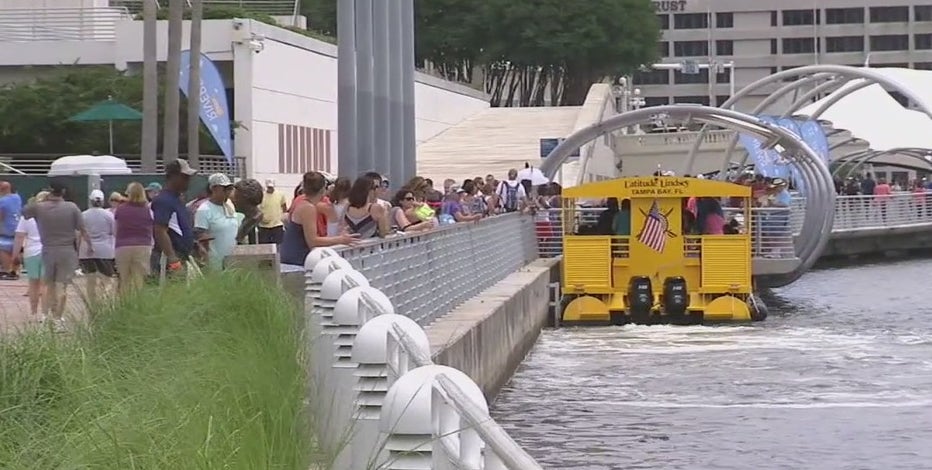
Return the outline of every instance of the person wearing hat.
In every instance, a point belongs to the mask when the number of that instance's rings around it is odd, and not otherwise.
[[[243,219],[243,214],[236,212],[230,200],[234,185],[228,176],[222,173],[216,173],[209,176],[208,183],[210,194],[207,201],[200,205],[194,214],[194,228],[197,241],[207,252],[208,265],[211,269],[218,270],[222,269],[225,258],[232,254],[233,250],[236,245],[239,226]]]
[[[65,329],[63,314],[66,304],[67,287],[71,282],[79,263],[77,248],[79,233],[82,242],[87,244],[89,251],[93,252],[93,245],[85,230],[82,212],[74,202],[64,200],[67,190],[63,182],[57,179],[51,179],[49,193],[45,201],[29,205],[23,211],[23,217],[35,219],[42,244],[42,260],[43,280],[47,287],[46,313],[52,317],[52,325],[55,330],[61,331]]]
[[[112,212],[104,208],[105,200],[105,195],[99,188],[90,192],[89,200],[91,206],[82,213],[84,226],[91,243],[79,243],[79,264],[82,271],[85,275],[87,297],[94,303],[97,299],[98,287],[115,274],[114,264],[115,254],[115,220]]]
[[[189,188],[191,177],[197,173],[184,159],[177,159],[165,164],[165,185],[159,193],[152,201],[151,205],[154,221],[154,235],[156,247],[165,259],[167,271],[172,273],[180,271],[183,267],[183,263],[187,260],[194,250],[194,235],[192,218],[182,198],[185,193]]]
[[[162,185],[157,182],[150,182],[145,188],[146,197],[150,202],[160,193],[162,189]]]
[[[284,233],[284,224],[283,217],[287,209],[287,203],[284,194],[277,190],[274,179],[267,179],[265,182],[265,190],[262,201],[259,207],[262,214],[262,219],[259,224],[258,233],[258,242],[261,244],[273,244],[280,245],[282,241]]]

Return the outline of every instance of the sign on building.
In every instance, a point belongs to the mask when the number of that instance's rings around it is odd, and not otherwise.
[[[682,74],[687,75],[696,75],[700,73],[699,65],[696,61],[687,59],[682,61],[681,66],[681,70]]]
[[[659,1],[653,1],[652,3],[655,11],[660,12],[678,12],[685,11],[687,3],[685,0],[661,0]]]
[[[564,138],[540,138],[540,158],[546,158],[559,144],[565,140]],[[568,158],[577,158],[581,155],[579,149],[576,149]]]

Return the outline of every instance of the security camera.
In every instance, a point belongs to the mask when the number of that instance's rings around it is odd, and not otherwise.
[[[247,45],[256,55],[264,50],[264,42],[260,41],[254,39],[249,41],[248,41]]]

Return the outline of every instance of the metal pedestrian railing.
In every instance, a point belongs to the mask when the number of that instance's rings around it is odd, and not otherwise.
[[[513,213],[491,217],[476,222],[453,224],[425,233],[399,235],[365,242],[353,247],[340,248],[339,253],[368,278],[373,285],[386,293],[401,312],[423,325],[448,312],[538,257],[537,244],[532,220],[529,216]]]
[[[794,245],[794,227],[791,223],[793,208],[773,208],[767,207],[751,209],[752,259],[791,259],[796,257]],[[536,234],[540,257],[553,257],[562,254],[563,233],[567,233],[580,235],[593,234],[606,208],[586,208],[582,207],[573,209],[570,218],[573,222],[564,228],[562,219],[563,209],[550,209],[538,211],[534,217]],[[747,228],[743,209],[725,207],[723,211],[725,218],[738,233],[744,233]],[[702,256],[700,250],[701,244],[697,240],[699,232],[683,234],[675,239],[684,244],[684,252],[688,255]],[[613,244],[613,251],[616,257],[626,257],[630,234],[617,236],[618,242]]]
[[[478,386],[461,371],[432,363],[430,344],[424,329],[407,316],[396,314],[395,306],[382,291],[369,285],[369,281],[333,249],[319,247],[310,253],[305,264],[306,294],[305,307],[313,400],[318,414],[315,424],[322,446],[336,455],[335,468],[354,470],[382,469],[387,470],[542,470],[540,466],[490,417],[487,402]]]
[[[7,173],[26,175],[46,175],[50,169],[52,163],[58,156],[42,155],[0,155],[0,174]],[[196,167],[202,174],[223,173],[233,178],[245,178],[245,157],[234,157],[232,166],[223,156],[201,155],[198,160]],[[141,160],[138,155],[120,156],[124,160],[129,168],[135,172],[141,171]],[[156,172],[164,172],[164,162],[160,157],[156,164]],[[180,158],[188,158],[183,153]]]
[[[116,37],[116,23],[120,20],[133,18],[127,8],[108,7],[110,8],[46,8],[0,9],[0,42],[68,41],[114,41]]]
[[[874,195],[862,196],[839,196],[836,201],[836,214],[833,232],[851,232],[910,227],[932,225],[932,192],[910,192],[895,193],[887,196]]]

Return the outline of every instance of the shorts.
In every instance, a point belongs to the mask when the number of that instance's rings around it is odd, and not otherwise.
[[[6,236],[4,235],[0,235],[0,251],[12,253],[14,244],[14,237]]]
[[[72,280],[79,266],[77,250],[70,246],[44,246],[42,251],[43,275],[43,280],[47,283],[69,284]]]
[[[26,271],[27,277],[30,280],[42,280],[43,268],[42,256],[40,255],[31,256],[23,259],[23,264]]]
[[[89,259],[82,259],[79,261],[79,265],[82,271],[86,274],[91,274],[98,273],[108,277],[113,277],[115,273],[115,263],[114,259],[108,259],[93,258]]]

